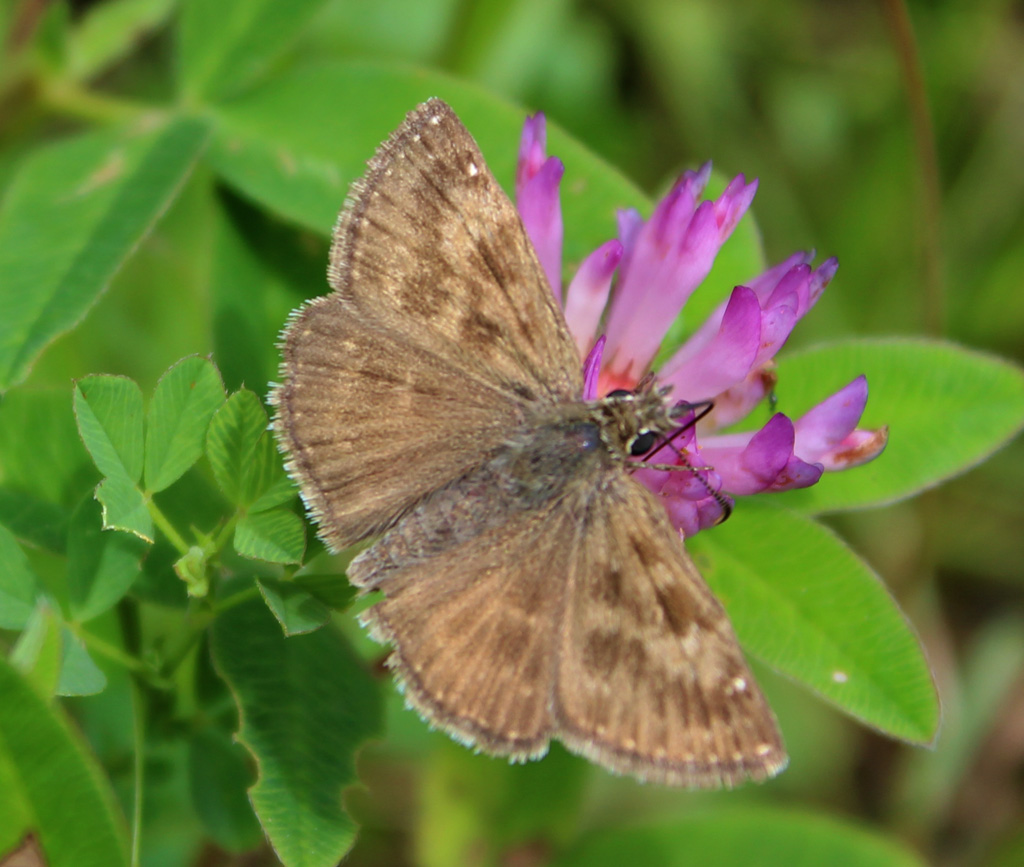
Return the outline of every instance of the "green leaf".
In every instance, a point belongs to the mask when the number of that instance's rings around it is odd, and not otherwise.
[[[252,781],[251,761],[244,748],[218,729],[209,727],[193,735],[189,742],[189,780],[193,807],[203,826],[220,847],[235,853],[256,848],[263,841],[263,834],[247,795],[246,791]]]
[[[259,76],[290,45],[316,12],[324,5],[325,0],[294,0],[285,4],[272,0],[221,0],[215,4],[199,0],[186,0],[181,18],[179,45],[179,67],[180,87],[187,100],[196,102],[230,93]]]
[[[57,688],[62,665],[62,634],[60,622],[49,605],[44,601],[38,604],[12,650],[9,658],[11,663],[37,690],[42,697],[48,698],[55,694]]]
[[[4,809],[0,818],[0,838],[13,844],[29,829],[35,833],[47,858],[47,867],[128,867],[127,842],[124,822],[104,774],[93,756],[87,752],[58,706],[46,702],[7,662],[0,658],[0,778],[4,795]]]
[[[62,639],[62,653],[61,668],[55,694],[62,696],[79,696],[94,695],[101,692],[106,688],[107,678],[92,659],[82,641],[66,627],[61,629]]]
[[[268,579],[257,580],[258,586],[266,604],[280,624],[286,636],[308,633],[320,628],[330,620],[331,611],[326,605],[304,589],[291,582]]]
[[[192,166],[207,136],[206,125],[194,119],[175,119],[155,127],[151,124],[89,133],[42,148],[23,162],[0,207],[0,316],[0,393],[24,379],[36,356],[60,334],[72,328],[93,305],[114,274],[171,201]]]
[[[449,101],[478,141],[491,169],[507,191],[512,189],[524,111],[471,84],[446,77],[440,73],[360,63],[316,65],[280,75],[253,92],[212,109],[217,120],[217,136],[210,157],[217,171],[242,193],[286,217],[321,234],[329,235],[351,182],[364,173],[367,159],[417,104],[434,95]],[[567,263],[579,262],[592,248],[616,235],[615,210],[624,206],[646,207],[646,199],[627,179],[567,135],[552,126],[549,131],[549,152],[559,155],[569,169],[562,193]]]
[[[658,865],[662,867],[688,867],[695,864],[744,867],[754,864],[764,867],[815,867],[828,864],[832,867],[923,867],[923,862],[898,843],[853,824],[825,816],[788,809],[737,807],[693,812],[673,817],[670,822],[653,823],[627,828],[609,828],[589,834],[566,855],[554,861],[555,867],[619,867],[624,864]]]
[[[27,557],[12,533],[5,527],[0,524],[0,628],[4,629],[19,630],[25,627],[34,611],[40,590],[37,579],[29,564]]]
[[[83,378],[76,383],[74,389],[74,409],[80,435],[95,463],[104,476],[125,478],[132,483],[137,483],[142,476],[144,437],[143,430],[144,410],[142,393],[137,384],[128,377],[97,375]]]
[[[909,497],[981,462],[1024,427],[1024,371],[1011,363],[948,343],[915,339],[878,339],[841,342],[782,356],[779,360],[778,409],[795,418],[861,374],[866,374],[870,393],[861,428],[890,427],[887,450],[872,463],[848,471],[828,474],[812,488],[777,495],[778,501],[793,509],[813,513],[878,505]]]
[[[123,476],[118,476],[103,480],[95,489],[95,497],[102,506],[102,516],[103,528],[125,531],[134,535],[146,542],[153,543],[155,538],[153,520],[145,496],[136,485]]]
[[[70,26],[70,8],[63,4],[50,5],[42,11],[30,35],[33,49],[43,70],[59,73],[65,65],[66,61],[68,30]]]
[[[141,571],[141,560],[148,547],[145,542],[133,535],[114,530],[103,530],[99,505],[93,499],[86,499],[72,515],[68,543],[67,586],[70,611],[76,621],[85,622],[108,610],[126,594]]]
[[[67,74],[72,79],[84,81],[135,50],[142,38],[165,22],[177,4],[177,0],[109,0],[104,3],[88,7],[85,15],[69,36],[67,48]]]
[[[213,355],[228,387],[233,391],[244,386],[264,398],[270,380],[276,377],[280,361],[278,340],[282,326],[300,298],[304,298],[324,284],[324,264],[329,257],[326,239],[282,221],[221,186],[211,238],[212,245],[209,284],[209,301],[212,307]]]
[[[225,399],[223,386],[218,371],[209,359],[193,356],[180,361],[169,369],[157,384],[150,406],[147,421],[145,465],[145,485],[148,492],[160,492],[179,479],[202,455],[208,424]]]
[[[145,497],[137,486],[142,476],[144,449],[144,410],[142,393],[135,382],[125,377],[103,375],[86,377],[76,383],[74,391],[74,406],[79,432],[86,447],[100,471],[107,476],[96,489],[95,495],[103,507],[103,527],[128,531],[149,542],[154,540],[153,523]]]
[[[284,509],[271,510],[247,515],[238,521],[234,537],[234,545],[237,552],[244,557],[278,563],[300,563],[305,549],[305,529],[303,521],[294,513]]]
[[[25,543],[56,554],[61,554],[65,552],[69,514],[63,507],[40,500],[31,494],[0,485],[0,525],[6,526],[17,538]]]
[[[276,274],[258,255],[230,216],[230,209],[226,205],[217,210],[217,220],[214,231],[210,283],[210,299],[212,307],[214,356],[229,389],[237,389],[244,385],[262,392],[276,369],[278,358],[276,339],[288,310],[275,317],[268,308],[268,302],[273,293]],[[293,306],[295,295],[287,294]],[[224,202],[234,201],[222,196]]]
[[[29,493],[33,498],[70,507],[77,505],[83,495],[96,485],[96,472],[77,430],[72,405],[72,393],[65,387],[58,390],[34,390],[18,389],[4,396],[0,406],[0,453],[3,457],[4,484],[11,490]],[[25,431],[31,431],[33,436],[26,436]]]
[[[265,491],[249,508],[250,514],[265,511],[290,502],[298,495],[298,490],[295,484],[284,472],[280,455],[273,443],[272,439],[268,437],[266,443],[268,447],[262,456],[262,460],[266,463],[273,463],[276,478]]]
[[[744,649],[779,671],[805,685],[847,713],[892,736],[917,743],[931,743],[939,725],[939,701],[929,668],[915,633],[875,573],[826,528],[801,515],[753,502],[745,504],[723,525],[686,541],[703,575],[726,607]]]
[[[242,718],[238,738],[256,758],[260,778],[249,794],[262,824],[279,858],[289,867],[334,867],[351,847],[357,827],[341,807],[342,789],[356,781],[354,755],[361,743],[380,730],[381,708],[377,687],[351,649],[330,627],[287,639],[262,601],[237,605],[220,616],[214,624],[212,646],[215,664],[234,694]]]
[[[327,574],[300,574],[295,576],[291,583],[301,588],[335,611],[342,611],[347,609],[355,599],[357,591],[355,587],[349,583],[345,575],[334,573]]]
[[[280,461],[274,459],[274,446],[268,431],[268,417],[259,398],[251,391],[244,389],[230,396],[213,417],[207,435],[206,452],[218,485],[232,503],[243,507],[248,506],[260,497],[271,484],[275,468],[282,473]]]

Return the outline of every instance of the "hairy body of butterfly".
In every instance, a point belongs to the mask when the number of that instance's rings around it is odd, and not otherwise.
[[[471,136],[446,104],[434,99],[419,107],[378,151],[339,218],[328,274],[334,291],[296,312],[284,336],[283,384],[275,391],[276,429],[290,469],[326,542],[336,550],[378,533],[381,539],[352,562],[348,578],[360,588],[384,593],[363,617],[375,638],[394,647],[389,660],[411,704],[431,722],[469,745],[519,760],[542,756],[552,738],[615,771],[669,784],[711,786],[771,776],[785,765],[785,754],[773,715],[746,664],[727,617],[695,568],[657,497],[631,476],[629,461],[649,439],[677,429],[679,411],[657,385],[584,403],[580,357],[515,209],[493,178]]]

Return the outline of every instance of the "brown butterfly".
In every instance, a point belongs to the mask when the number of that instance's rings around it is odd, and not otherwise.
[[[297,310],[285,331],[275,427],[289,466],[325,542],[335,550],[383,533],[349,568],[350,581],[385,596],[364,615],[373,637],[394,647],[389,659],[410,703],[431,723],[484,752],[524,760],[544,755],[552,738],[615,772],[672,785],[708,787],[770,777],[787,762],[775,719],[743,658],[727,616],[697,571],[657,497],[633,477],[630,456],[679,427],[681,408],[650,380],[636,391],[584,402],[581,359],[516,210],[491,174],[473,138],[446,103],[434,98],[415,109],[376,153],[364,178],[356,182],[335,229],[328,273],[334,291]]]

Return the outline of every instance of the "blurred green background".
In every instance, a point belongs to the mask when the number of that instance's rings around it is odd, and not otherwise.
[[[712,158],[718,171],[761,179],[753,209],[770,263],[810,246],[841,261],[839,275],[791,340],[798,347],[839,335],[932,335],[1024,362],[1024,8],[1006,0],[852,3],[799,0],[592,0],[333,0],[323,3],[276,66],[358,58],[446,71],[531,110],[539,110],[654,196],[681,170]],[[791,769],[768,786],[701,795],[668,791],[610,777],[556,750],[541,764],[512,768],[457,748],[392,703],[389,740],[363,749],[358,768],[366,785],[349,792],[348,803],[363,829],[347,864],[546,863],[549,840],[634,817],[676,823],[682,848],[689,825],[705,808],[788,805],[862,823],[917,851],[925,862],[943,865],[1024,864],[1024,446],[1019,439],[982,466],[911,502],[835,519],[833,523],[885,579],[925,643],[944,703],[944,724],[934,750],[905,747],[866,730],[765,671],[792,757]],[[169,363],[188,352],[211,352],[217,325],[209,320],[211,281],[198,262],[212,234],[198,182],[167,213],[75,335],[52,346],[33,370],[29,385],[67,387],[69,378],[100,371],[130,374],[148,391]],[[64,60],[84,68],[81,85],[129,100],[169,100],[174,91],[174,2],[65,4],[3,0],[8,44],[31,32],[38,64],[65,51],[58,34],[131,7],[138,21],[130,50]],[[74,93],[40,91],[18,68],[0,75],[0,186],[9,184],[21,156],[41,138],[58,138],[104,110]],[[227,207],[265,248],[267,258],[309,297],[323,291],[324,241],[301,229],[252,215],[249,204],[228,194]],[[147,807],[155,836],[184,834],[169,793]],[[269,852],[235,857],[208,846],[193,864],[274,863]],[[262,313],[272,335],[297,298],[283,289]]]

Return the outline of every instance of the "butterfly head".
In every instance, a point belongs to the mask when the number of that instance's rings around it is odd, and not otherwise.
[[[595,417],[600,429],[602,441],[611,453],[623,459],[630,457],[640,457],[649,453],[657,443],[679,427],[675,403],[669,399],[670,387],[656,385],[652,378],[644,378],[635,390],[616,389],[594,404]]]

